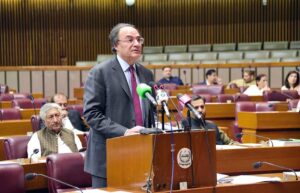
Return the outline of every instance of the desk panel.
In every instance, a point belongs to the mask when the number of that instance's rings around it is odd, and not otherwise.
[[[5,136],[22,135],[27,135],[27,132],[32,132],[32,129],[30,119],[26,119],[22,120],[14,120],[4,121],[0,122],[0,136]]]

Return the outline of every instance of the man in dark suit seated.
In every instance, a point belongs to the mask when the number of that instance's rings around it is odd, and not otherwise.
[[[163,74],[163,78],[159,80],[159,83],[164,84],[170,84],[183,85],[183,84],[182,80],[178,77],[176,76],[172,76],[172,68],[169,66],[165,66],[162,68]]]
[[[90,130],[86,153],[84,170],[92,175],[92,188],[107,187],[106,176],[106,141],[111,138],[130,135],[139,134],[139,131],[145,127],[150,127],[154,122],[153,110],[149,101],[141,99],[137,94],[136,88],[139,83],[148,83],[154,80],[152,72],[137,62],[141,56],[144,39],[132,24],[121,23],[113,27],[109,36],[111,43],[113,53],[117,55],[112,58],[94,66],[89,73],[85,84],[84,99],[84,116],[90,126]]]
[[[205,108],[205,99],[198,95],[194,95],[191,103],[198,112],[202,115],[202,119],[198,119],[192,115],[191,120],[191,128],[194,129],[212,129],[216,131],[216,144],[219,145],[229,145],[235,144],[239,143],[235,141],[228,137],[227,134],[220,130],[216,124],[210,121],[205,120],[206,111]]]
[[[212,69],[210,69],[206,72],[205,77],[206,79],[202,82],[200,82],[200,85],[220,85],[222,84],[222,80],[218,77],[216,70]]]
[[[60,93],[56,93],[51,99],[51,103],[55,103],[62,107],[62,111],[63,109],[65,113],[65,119],[64,117],[63,122],[64,126],[69,129],[75,129],[81,131],[88,131],[89,129],[89,128],[86,124],[81,116],[79,111],[70,109],[68,111],[67,107],[68,103],[67,102],[67,98],[64,94]]]

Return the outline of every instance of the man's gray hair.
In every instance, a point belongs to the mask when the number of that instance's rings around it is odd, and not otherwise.
[[[54,103],[47,103],[41,107],[39,115],[42,120],[45,121],[48,111],[52,109],[57,109],[61,115],[62,113],[62,109],[58,104]]]
[[[112,28],[112,29],[109,35],[110,43],[111,41],[112,52],[115,53],[116,53],[116,51],[114,47],[117,43],[119,39],[118,40],[119,36],[119,32],[122,28],[127,27],[131,27],[136,29],[137,30],[135,26],[131,24],[125,23],[120,23],[116,25]]]

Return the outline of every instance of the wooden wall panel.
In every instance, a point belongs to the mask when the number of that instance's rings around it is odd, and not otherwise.
[[[262,0],[141,0],[137,0],[135,5],[131,7],[125,6],[125,0],[6,0],[0,0],[0,66],[35,65],[75,65],[76,61],[96,60],[96,54],[110,54],[110,44],[107,37],[111,27],[120,22],[129,22],[136,25],[146,40],[145,45],[151,46],[158,45],[222,43],[238,42],[273,41],[287,41],[300,40],[300,0],[268,0],[267,6],[262,6]]]

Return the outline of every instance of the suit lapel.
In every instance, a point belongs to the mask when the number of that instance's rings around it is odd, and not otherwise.
[[[121,80],[119,81],[122,88],[128,96],[129,97],[131,98],[131,94],[130,89],[127,82],[126,78],[122,69],[117,59],[116,57],[112,67],[113,69],[114,71],[115,69],[115,74],[118,80]]]

